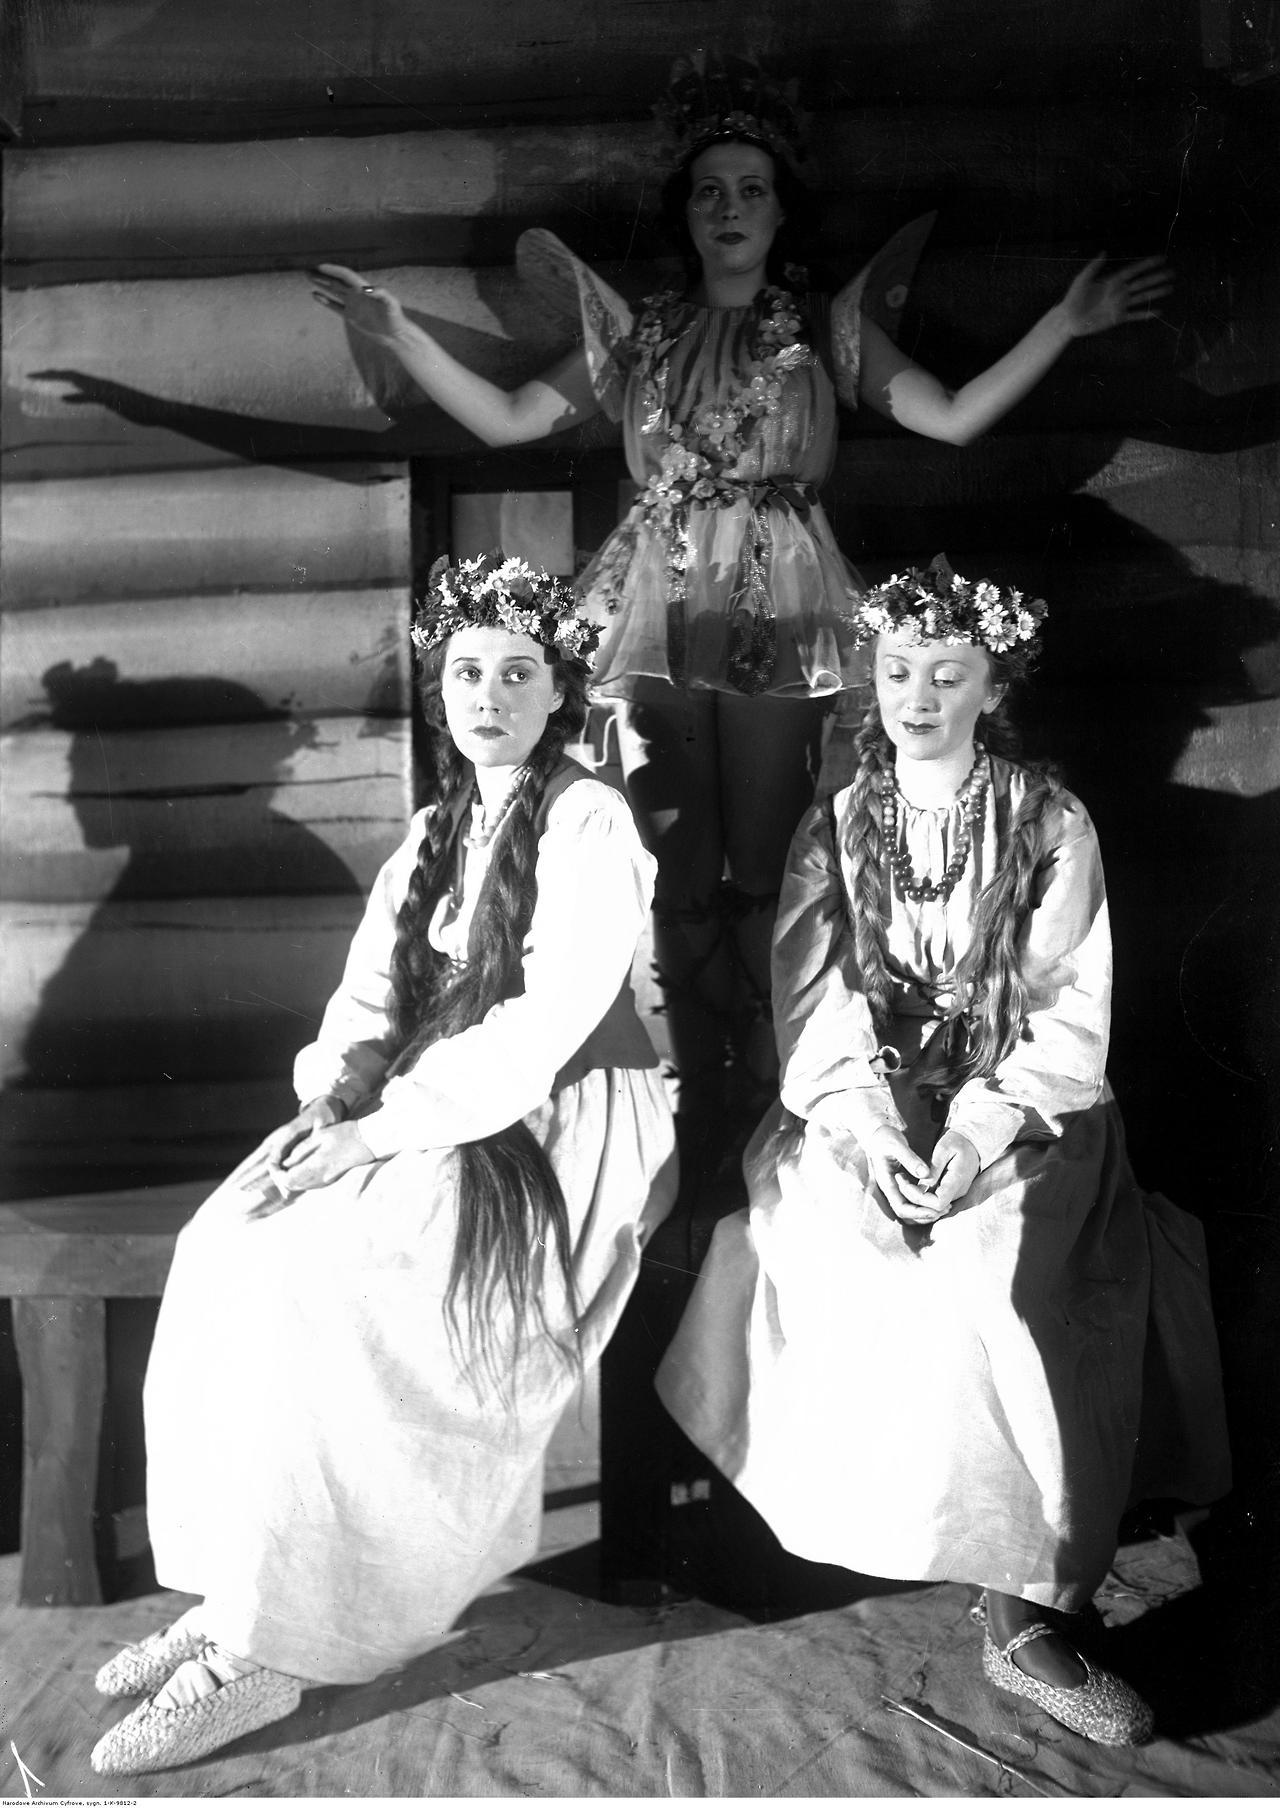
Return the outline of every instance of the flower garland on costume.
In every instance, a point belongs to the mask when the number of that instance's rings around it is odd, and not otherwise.
[[[425,654],[460,629],[475,626],[499,627],[532,638],[567,661],[591,670],[600,638],[600,627],[581,616],[577,597],[571,585],[498,550],[452,565],[446,556],[433,563],[411,632],[412,643]]]
[[[651,524],[665,541],[668,594],[668,661],[673,682],[680,682],[684,673],[688,571],[695,555],[688,529],[688,510],[693,506],[725,508],[747,499],[757,514],[755,528],[746,550],[741,599],[732,630],[727,672],[737,688],[750,695],[768,687],[777,639],[769,597],[767,566],[772,541],[763,502],[770,497],[806,516],[816,497],[806,486],[784,477],[755,483],[731,475],[744,454],[751,431],[781,408],[786,374],[813,364],[815,353],[805,339],[801,313],[791,291],[771,286],[760,292],[745,364],[723,400],[704,403],[684,421],[671,422],[667,402],[671,352],[681,335],[677,317],[686,304],[674,290],[648,299],[632,336],[633,365],[642,403],[641,433],[668,435],[659,465],[633,507],[633,520]],[[597,575],[596,593],[611,614],[625,603],[625,581],[634,542],[634,527]]]
[[[925,571],[913,567],[868,590],[852,619],[855,645],[863,647],[882,633],[900,637],[907,645],[916,646],[929,642],[980,645],[991,653],[1012,659],[1022,670],[1030,667],[1040,651],[1039,631],[1048,611],[1046,601],[985,581],[970,581],[954,572],[944,555],[938,554]]]
[[[758,298],[759,311],[745,369],[724,400],[702,404],[685,422],[669,422],[666,400],[670,352],[679,335],[671,330],[671,314],[684,304],[673,291],[648,300],[634,335],[635,369],[641,383],[644,412],[640,431],[649,435],[665,429],[670,437],[659,468],[638,501],[647,519],[666,530],[674,524],[677,512],[695,502],[723,507],[741,498],[743,483],[727,475],[743,455],[753,425],[775,414],[782,401],[784,376],[813,363],[814,353],[803,337],[803,322],[793,294],[771,285]]]

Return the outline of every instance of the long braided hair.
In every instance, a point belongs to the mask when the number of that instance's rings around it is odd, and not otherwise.
[[[1022,1037],[1029,999],[1018,956],[1018,939],[1032,903],[1037,872],[1045,850],[1046,819],[1064,793],[1053,767],[1019,759],[1019,740],[1002,697],[994,712],[979,717],[974,740],[987,752],[1018,764],[1027,780],[1026,791],[1002,838],[996,870],[977,899],[969,947],[956,966],[953,1010],[967,1028],[967,1049],[950,1079],[957,1086],[970,1077],[988,1077]],[[855,741],[856,764],[847,837],[853,873],[851,911],[855,949],[865,994],[878,1036],[887,1037],[892,1013],[892,987],[888,969],[889,875],[883,825],[883,798],[891,779],[894,754],[876,702],[871,703]],[[988,652],[993,684],[1006,686],[1019,674],[1016,663]]]
[[[437,793],[399,917],[392,961],[392,1023],[399,1047],[388,1074],[404,1070],[426,1048],[479,1023],[494,1005],[523,991],[522,954],[537,897],[537,814],[548,780],[563,758],[566,741],[581,731],[586,719],[585,669],[548,651],[561,701],[525,763],[523,780],[499,831],[470,927],[466,965],[458,968],[430,945],[427,932],[434,910],[453,879],[464,794],[473,776],[445,726],[441,688],[447,641],[423,655],[419,696],[432,735]],[[458,1222],[445,1298],[446,1318],[455,1352],[467,1351],[475,1372],[496,1380],[504,1363],[493,1329],[505,1303],[514,1320],[513,1362],[532,1325],[550,1334],[543,1294],[549,1248],[574,1319],[578,1313],[568,1212],[561,1187],[545,1151],[521,1120],[494,1134],[458,1146]],[[577,1345],[557,1344],[568,1362],[580,1361]]]

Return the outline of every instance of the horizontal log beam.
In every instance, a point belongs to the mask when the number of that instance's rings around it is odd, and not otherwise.
[[[1280,552],[1280,521],[1270,503],[1280,487],[1280,441],[1237,451],[1204,452],[1112,433],[1031,432],[1002,428],[961,450],[903,433],[886,438],[858,433],[841,445],[827,491],[833,507],[854,516],[864,506],[896,510],[1011,505],[1078,494],[1096,498],[1121,517],[1175,545],[1182,541]]]
[[[94,602],[58,601],[9,611],[4,617],[0,653],[0,730],[22,721],[52,717],[68,725],[80,707],[83,719],[127,721],[135,725],[243,719],[255,704],[299,717],[337,714],[406,715],[410,708],[408,587],[275,591],[153,596]],[[66,661],[77,670],[85,687],[76,695],[55,698],[45,677]],[[114,668],[97,685],[89,681],[95,660]],[[183,559],[186,548],[168,548]]]
[[[9,484],[0,521],[0,559],[4,572],[4,606],[9,609],[92,598],[188,595],[244,589],[309,593],[318,588],[407,585],[410,578],[408,477],[402,466],[375,463],[310,470],[235,466],[202,472],[154,471]]]
[[[652,128],[638,122],[304,139],[217,144],[123,143],[8,154],[4,169],[4,255],[9,284],[221,274],[304,266],[324,257],[370,268],[412,263],[473,264],[508,260],[517,231],[534,223],[559,228],[592,261],[658,255],[657,192],[664,171],[661,146]],[[1092,233],[1112,244],[1121,219],[1131,233],[1160,222],[1214,152],[1211,125],[1184,106],[1164,100],[1127,107],[865,107],[815,120],[809,158],[819,209],[818,250],[848,256],[851,204],[861,244],[943,199],[942,237],[1008,242],[1019,221],[1030,235]]]
[[[212,1182],[174,1184],[110,1196],[94,1193],[45,1197],[0,1205],[0,1296],[39,1296],[61,1299],[156,1298],[163,1290],[177,1234],[214,1186]]]
[[[40,902],[259,894],[366,893],[382,863],[401,841],[412,806],[412,754],[409,722],[344,717],[305,722],[284,721],[74,735],[55,728],[6,736],[0,768],[0,810],[6,827],[0,898]]]
[[[120,437],[120,418],[112,413],[110,392],[91,388],[102,382],[192,409],[287,424],[320,446],[325,428],[365,434],[368,456],[376,459],[388,403],[394,412],[419,400],[393,360],[367,344],[358,360],[349,353],[340,323],[312,300],[306,280],[294,273],[209,279],[74,285],[11,294],[4,320],[7,447],[19,448],[45,425],[73,438],[84,432]],[[513,383],[550,362],[572,343],[577,327],[532,296],[509,269],[491,273],[402,267],[386,274],[402,298],[449,350],[496,382]]]
[[[1280,699],[1270,698],[1244,705],[1206,710],[1204,722],[1193,731],[1173,766],[1169,782],[1199,790],[1250,798],[1263,798],[1280,787]]]
[[[133,1179],[145,1175],[216,1175],[228,1172],[269,1130],[288,1119],[295,1107],[286,1063],[277,1074],[267,1079],[190,1082],[160,1080],[152,1084],[8,1088],[0,1106],[0,1184],[10,1198],[53,1186],[69,1190],[101,1185],[105,1176]]]
[[[674,49],[691,41],[753,44],[761,55],[800,78],[808,105],[879,103],[887,93],[950,102],[958,96],[1125,95],[1195,80],[1201,73],[1197,13],[1172,15],[1163,0],[1082,0],[1070,9],[1022,0],[958,0],[923,17],[907,0],[857,0],[835,9],[821,0],[796,0],[781,14],[773,0],[702,0],[691,31],[689,8],[661,0],[638,6],[618,0],[546,0],[485,15],[480,31],[471,0],[434,0],[427,30],[419,0],[379,0],[357,7],[279,0],[265,16],[258,0],[226,0],[217,8],[163,7],[118,32],[90,31],[76,13],[33,43],[27,66],[27,128],[46,140],[60,128],[98,137],[157,130],[178,136],[251,135],[253,130],[346,131],[362,117],[399,129],[521,112],[644,118],[666,82]]]
[[[0,972],[6,1017],[3,1079],[41,1084],[239,1077],[257,1080],[289,1072],[293,1055],[315,1032],[325,1002],[338,981],[361,906],[358,896],[313,898],[221,898],[181,901],[0,905]]]

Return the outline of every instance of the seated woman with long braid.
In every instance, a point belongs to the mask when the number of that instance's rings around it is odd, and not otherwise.
[[[164,1298],[145,1388],[149,1525],[159,1580],[202,1598],[170,1627],[120,1652],[96,1678],[105,1695],[147,1697],[94,1748],[94,1769],[124,1776],[187,1763],[294,1711],[308,1683],[363,1683],[427,1650],[477,1593],[537,1550],[543,1455],[564,1406],[614,1328],[637,1272],[641,1247],[675,1196],[674,1130],[656,1060],[629,991],[630,963],[651,902],[654,870],[622,797],[565,757],[566,740],[581,729],[597,630],[580,617],[569,587],[500,554],[435,569],[413,633],[421,658],[421,697],[437,751],[437,795],[379,874],[318,1036],[295,1063],[300,1109],[217,1190],[182,1234]]]
[[[1038,651],[1045,604],[989,582],[968,583],[940,560],[868,592],[851,623],[874,657],[875,698],[861,728],[853,783],[810,809],[792,844],[774,945],[773,986],[782,1094],[746,1152],[750,1207],[719,1224],[690,1305],[657,1380],[673,1415],[798,1556],[879,1577],[969,1583],[978,1595],[985,1676],[1091,1740],[1136,1744],[1151,1730],[1152,1713],[1133,1689],[1081,1651],[1088,1607],[1111,1565],[1126,1504],[1155,1496],[1209,1502],[1228,1486],[1223,1405],[1201,1230],[1194,1218],[1136,1185],[1106,1075],[1112,954],[1100,849],[1087,811],[1050,769],[1018,759],[1005,705]]]

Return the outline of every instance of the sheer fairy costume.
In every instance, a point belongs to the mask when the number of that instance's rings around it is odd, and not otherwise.
[[[324,1682],[365,1681],[426,1649],[480,1589],[533,1555],[539,1534],[543,1451],[582,1371],[599,1356],[630,1292],[643,1244],[674,1198],[673,1129],[654,1054],[630,998],[629,969],[650,902],[654,870],[623,797],[563,757],[549,774],[536,810],[536,899],[522,954],[522,986],[472,1026],[428,1045],[388,1076],[403,1039],[393,1028],[391,965],[398,918],[435,807],[419,813],[377,879],[315,1040],[298,1055],[294,1080],[301,1101],[329,1095],[354,1115],[374,1159],[256,1219],[233,1174],[182,1233],[163,1302],[146,1386],[149,1527],[160,1581],[206,1598],[199,1622],[205,1636],[269,1669]],[[521,1120],[546,1152],[565,1198],[576,1305],[550,1257],[540,1265],[540,1314],[517,1333],[511,1300],[499,1289],[482,1296],[488,1359],[475,1361],[465,1312],[451,1316],[445,1294],[459,1221],[459,1149]],[[468,831],[475,806],[464,782],[446,828],[454,877],[429,914],[430,944],[460,971],[474,955],[471,932],[502,829],[486,844]]]
[[[564,312],[577,311],[596,398],[609,419],[622,422],[628,469],[641,494],[578,580],[587,608],[606,627],[592,689],[604,697],[629,697],[641,677],[665,679],[678,687],[797,698],[826,695],[863,681],[864,673],[847,624],[862,581],[837,546],[816,492],[832,469],[837,444],[838,404],[857,408],[862,307],[893,328],[933,215],[898,233],[835,299],[767,286],[745,307],[706,307],[670,291],[647,300],[637,312],[547,230],[527,231],[517,245],[521,277]]]
[[[974,779],[949,806],[917,809],[881,782],[875,808],[887,842],[878,878],[890,1020],[874,1021],[855,931],[860,902],[854,838],[864,832],[854,784],[813,806],[793,839],[774,941],[773,991],[782,1094],[746,1152],[750,1207],[720,1223],[680,1330],[659,1371],[659,1392],[678,1423],[765,1517],[787,1550],[862,1573],[912,1580],[959,1580],[1070,1612],[1084,1606],[1104,1579],[1126,1503],[1152,1495],[1211,1501],[1228,1486],[1222,1401],[1201,1231],[1194,1218],[1136,1187],[1106,1074],[1112,950],[1096,832],[1081,802],[1055,786],[1045,806],[1015,948],[1028,999],[1019,1032],[992,1072],[965,1072],[977,1008],[962,979],[979,898],[1007,861],[1034,772],[980,748]],[[950,1212],[927,1228],[898,1221],[877,1189],[864,1146],[882,1124],[894,1125],[926,1160],[945,1128],[967,1137],[979,1155],[979,1176]],[[944,875],[971,842],[954,886],[907,885],[904,874]]]

